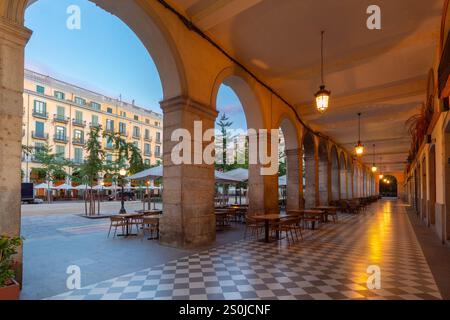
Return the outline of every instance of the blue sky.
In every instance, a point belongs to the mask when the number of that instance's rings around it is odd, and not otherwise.
[[[27,27],[33,30],[33,34],[26,48],[25,58],[27,68],[104,94],[113,97],[117,97],[121,94],[123,100],[130,102],[134,99],[137,105],[160,112],[159,102],[162,98],[162,88],[157,70],[149,54],[138,38],[128,26],[119,19],[103,10],[86,0],[39,0],[28,8],[26,12],[25,22]],[[245,117],[238,98],[230,88],[222,86],[219,92],[217,105],[219,112],[226,112],[234,123],[233,128],[246,128]],[[81,30],[71,30],[66,27],[66,22],[69,16],[66,9],[71,5],[78,5],[81,10]]]

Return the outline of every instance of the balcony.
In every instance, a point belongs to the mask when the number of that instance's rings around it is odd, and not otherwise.
[[[144,151],[144,156],[151,157],[152,154],[151,151]]]
[[[85,144],[85,140],[83,139],[77,138],[73,138],[72,143],[73,145],[84,146]]]
[[[156,139],[155,143],[160,144],[162,144],[162,141],[160,139]]]
[[[123,137],[128,137],[128,132],[124,131],[120,131],[120,135]]]
[[[71,162],[76,165],[80,165],[84,163],[85,161],[82,159],[72,159]]]
[[[68,139],[66,135],[56,134],[54,136],[54,141],[58,143],[68,143]]]
[[[68,117],[63,116],[55,114],[54,113],[53,121],[57,123],[59,123],[68,124],[70,120],[70,118]]]
[[[105,133],[110,134],[114,134],[114,128],[106,128],[105,131]]]
[[[49,134],[47,133],[38,132],[32,131],[32,137],[33,139],[44,140],[48,140],[49,136]]]
[[[133,139],[140,139],[141,137],[140,133],[135,133],[134,131],[133,135]]]
[[[100,127],[100,124],[98,123],[94,123],[90,122],[89,125],[90,128],[99,127]]]
[[[74,119],[76,118],[72,119],[72,124],[75,126],[82,127],[82,128],[86,127],[86,121],[85,121],[78,119]]]
[[[48,112],[41,112],[33,111],[32,115],[37,118],[44,119],[48,119]]]
[[[144,140],[148,142],[152,142],[152,140],[153,140],[151,136],[144,136]]]

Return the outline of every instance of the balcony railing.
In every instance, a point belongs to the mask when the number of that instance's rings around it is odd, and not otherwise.
[[[44,119],[48,119],[48,112],[39,112],[34,110],[32,114],[34,117]]]
[[[60,115],[54,114],[53,121],[55,122],[62,123],[66,124],[69,123],[70,119],[71,118]]]
[[[94,123],[90,122],[89,125],[92,129],[94,127],[98,127],[101,125],[98,123]]]
[[[161,139],[156,139],[155,143],[156,142],[158,144],[162,144],[162,143]]]
[[[49,136],[49,134],[47,133],[38,132],[32,131],[32,138],[42,140],[48,140]]]
[[[137,133],[133,132],[133,139],[140,139],[141,137],[140,133]]]
[[[68,143],[68,139],[67,136],[59,134],[55,134],[54,136],[54,140],[55,142],[64,143]]]
[[[86,121],[85,121],[78,119],[74,119],[76,118],[72,119],[72,123],[74,126],[83,127],[83,128],[86,127]]]
[[[85,145],[85,141],[84,139],[74,138],[72,140],[72,144],[76,145],[83,146]]]
[[[128,137],[128,132],[126,131],[120,131],[120,135],[123,137]]]
[[[151,151],[144,151],[144,156],[149,156],[150,158],[151,154]]]
[[[148,142],[151,142],[153,140],[151,136],[144,136],[144,140]]]
[[[107,128],[106,127],[105,132],[110,134],[114,134],[114,128]]]
[[[72,163],[76,165],[80,165],[84,163],[85,161],[82,159],[75,159],[75,158],[71,160]]]

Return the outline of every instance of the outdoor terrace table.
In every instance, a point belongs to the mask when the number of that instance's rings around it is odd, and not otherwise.
[[[303,219],[306,221],[310,221],[311,223],[311,229],[314,230],[315,230],[315,222],[323,221],[323,217],[324,211],[322,210],[300,210],[303,214]]]
[[[340,208],[333,206],[317,206],[319,207],[315,207],[312,209],[317,210],[324,211],[324,222],[327,222],[328,220],[328,215],[331,214],[337,214],[337,210]]]
[[[256,220],[264,221],[265,225],[265,241],[266,243],[270,243],[270,238],[269,231],[270,233],[269,226],[270,222],[278,221],[283,218],[288,216],[280,214],[266,214],[264,215],[256,215],[251,217]]]
[[[137,236],[137,234],[131,234],[129,228],[130,223],[129,223],[131,219],[135,218],[139,218],[143,217],[143,214],[141,213],[130,213],[126,214],[121,214],[117,215],[125,219],[126,223],[126,233],[123,235],[118,235],[121,236],[127,237],[130,236]]]
[[[159,215],[163,214],[163,210],[158,210],[154,209],[156,210],[136,210],[137,213],[145,215],[145,216],[150,215]]]

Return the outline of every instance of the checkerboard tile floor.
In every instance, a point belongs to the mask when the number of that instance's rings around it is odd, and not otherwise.
[[[382,201],[373,205],[360,215],[341,214],[338,224],[323,224],[317,231],[306,231],[305,239],[294,245],[289,245],[284,241],[268,244],[252,240],[240,241],[221,246],[158,266],[61,294],[50,299],[84,300],[151,299],[203,300],[208,299],[320,299],[389,299],[442,299],[403,207],[396,202]],[[379,266],[381,273],[381,289],[370,290],[367,286],[368,273],[367,268],[371,265]]]

